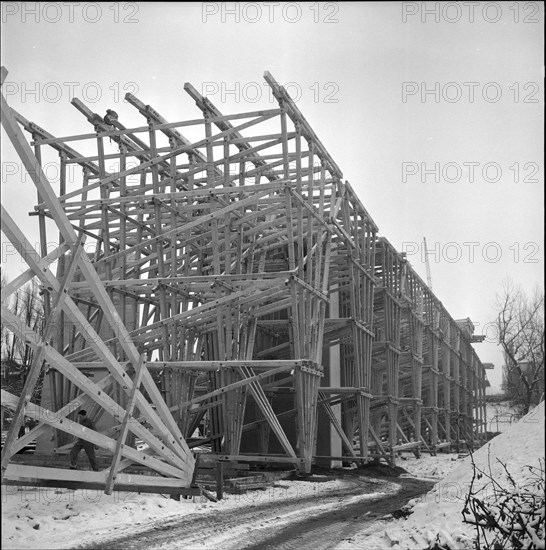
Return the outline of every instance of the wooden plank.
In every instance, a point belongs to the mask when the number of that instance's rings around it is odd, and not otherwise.
[[[268,195],[270,191],[262,191],[253,196],[240,200],[205,216],[201,216],[193,221],[181,225],[164,232],[159,236],[147,239],[131,247],[127,248],[123,251],[111,254],[106,257],[101,259],[98,263],[110,262],[124,255],[128,255],[147,247],[158,244],[159,241],[181,234],[201,225],[211,222],[211,221],[224,216],[228,213],[242,206],[253,203],[257,198]]]
[[[129,483],[116,483],[113,489],[119,492],[143,493],[169,494],[178,496],[182,495],[187,496],[202,496],[202,491],[200,487],[183,487],[164,485],[147,485],[141,484],[138,478],[132,477],[133,481]],[[49,480],[40,480],[32,477],[30,481],[20,478],[15,480],[5,479],[2,481],[2,485],[15,486],[48,487],[66,488],[75,490],[80,489],[86,489],[101,490],[104,485],[102,482],[94,483],[95,482],[71,481]]]
[[[52,468],[11,463],[8,466],[5,477],[11,481],[19,481],[28,480],[36,483],[40,480],[65,481],[91,483],[99,484],[97,488],[103,488],[106,476],[106,472],[98,472],[66,469]],[[125,474],[121,473],[117,475],[115,487],[122,484],[131,486],[140,485],[158,489],[165,487],[183,489],[188,487],[187,482],[182,479],[156,476],[152,476],[133,474]]]
[[[251,392],[256,402],[262,413],[267,420],[272,429],[282,446],[289,456],[295,459],[296,458],[296,454],[284,432],[267,398],[264,393],[263,389],[257,382],[251,382],[249,386]],[[249,369],[244,367],[239,367],[241,374],[245,377],[249,377],[253,376],[253,372]]]
[[[40,423],[27,433],[16,440],[13,445],[13,451],[12,459],[15,454],[48,430],[48,425]],[[80,394],[60,409],[54,413],[60,418],[63,418],[77,410],[79,408],[83,408],[92,401],[91,397],[85,394]],[[112,382],[112,376],[108,375],[97,382],[97,386],[100,390],[105,388]],[[54,372],[50,370],[49,375],[51,376],[55,376]],[[55,399],[52,400],[55,404]]]
[[[277,109],[262,110],[249,112],[218,116],[211,119],[212,122],[231,120],[238,120],[247,118],[262,117],[273,117],[279,114],[281,110]],[[96,133],[90,133],[71,136],[59,137],[60,138],[51,137],[40,139],[38,142],[42,145],[54,145],[63,144],[68,141],[73,141],[96,138]],[[189,126],[204,125],[203,118],[194,119],[163,124],[156,125],[156,130],[163,130]],[[120,130],[110,130],[102,132],[103,137],[109,137],[122,136],[128,134],[134,134],[148,132],[148,126],[140,126],[142,127],[128,128]]]
[[[227,455],[218,453],[214,453],[207,456],[212,460],[238,461],[262,463],[274,463],[297,464],[301,464],[302,459],[294,456],[294,457],[278,455],[269,455],[265,456],[257,454],[253,455],[249,454]]]
[[[99,355],[125,391],[129,392],[132,387],[132,383],[125,372],[86,319],[81,311],[69,296],[66,296],[64,304],[70,313],[73,320],[79,325],[82,332],[86,333],[87,338],[95,352]],[[41,259],[2,206],[2,229],[13,242],[18,242],[21,250],[24,251],[24,258],[43,282],[56,290],[60,287],[56,279],[47,268],[43,266]],[[173,438],[148,402],[142,395],[138,393],[138,404],[149,416],[149,421],[165,439],[168,446],[185,461],[189,455],[189,449],[185,450],[179,446],[177,441]],[[2,306],[6,318],[10,318],[13,331],[21,332],[20,321]],[[158,400],[158,393],[154,383],[149,374],[151,381],[145,389]],[[119,320],[115,325],[119,331],[122,331],[120,319],[112,303],[110,307],[109,314],[115,315]],[[63,357],[64,364],[68,370],[74,368]],[[80,377],[80,387],[85,386],[86,377]],[[90,262],[85,261],[81,263],[82,270],[87,266],[91,266]],[[36,334],[32,340],[31,345],[41,340]],[[127,345],[130,341],[128,334],[123,341]],[[54,350],[48,350],[48,354],[52,354]],[[100,287],[105,295],[105,289]],[[106,294],[104,298],[110,300]],[[180,440],[184,440],[180,433]]]
[[[65,418],[61,419],[56,418],[53,412],[34,404],[28,403],[26,411],[27,416],[43,422],[53,427],[90,442],[114,453],[116,446],[116,441],[109,438],[93,430],[91,430],[77,423]],[[182,469],[176,468],[151,456],[145,455],[132,448],[125,446],[122,450],[123,455],[138,463],[149,467],[163,474],[182,479],[188,479],[192,473]],[[15,408],[18,398],[1,389],[2,400],[3,404],[11,408]]]
[[[1,121],[9,138],[50,211],[58,226],[64,240],[68,242],[76,242],[76,235],[74,229],[68,220],[47,178],[39,165],[15,120],[2,94],[0,94],[1,106]],[[158,414],[145,402],[144,406],[148,408],[152,422],[165,434],[166,442],[187,463],[189,468],[193,468],[193,458],[189,449],[173,418],[164,403],[151,376],[145,370],[144,377],[144,385],[159,413],[163,422],[157,422]],[[97,299],[114,332],[128,356],[136,365],[139,354],[105,290],[91,262],[83,262],[80,267],[85,278],[89,281]],[[106,358],[115,369],[117,365],[111,354],[106,354]],[[167,426],[176,439],[170,438],[162,426],[165,421]],[[97,348],[101,347],[97,340]],[[76,306],[76,312],[80,313]],[[68,305],[70,300],[66,299]]]
[[[105,493],[112,494],[113,487],[118,474],[117,471],[121,457],[121,453],[129,430],[129,422],[132,418],[133,412],[137,401],[136,397],[139,390],[143,374],[145,368],[144,363],[144,358],[142,355],[139,362],[136,367],[133,387],[128,401],[127,406],[114,452],[111,465],[106,482]]]
[[[1,297],[2,301],[6,300],[13,293],[31,280],[35,275],[33,270],[30,268],[5,285],[1,290]],[[63,242],[52,251],[42,258],[43,264],[48,265],[58,260],[58,258],[64,254],[69,248],[69,243]]]
[[[352,444],[343,430],[338,420],[329,403],[324,400],[321,404],[325,411],[332,425],[340,437],[342,442],[346,449],[353,458],[357,456]],[[322,401],[326,397],[320,392],[319,392],[319,397]]]
[[[240,388],[282,372],[293,369],[293,365],[287,365],[272,369],[257,375],[247,377],[237,382],[224,386],[219,389],[194,398],[190,401],[182,402],[179,406],[181,409],[190,407],[195,404],[211,399],[217,396],[234,390]]]
[[[217,464],[216,475],[217,496],[217,500],[223,500],[224,482],[224,461],[218,460]]]
[[[60,315],[63,302],[66,297],[66,293],[80,259],[84,238],[83,233],[72,247],[72,257],[68,268],[59,287],[55,301],[49,317],[44,328],[43,341],[37,347],[18,402],[14,414],[2,451],[1,458],[2,477],[3,477],[6,467],[13,452],[12,447],[20,428],[25,409],[29,402],[40,374],[45,357],[45,348],[49,344],[53,331],[57,330],[56,322]]]
[[[88,190],[92,190],[105,185],[116,181],[121,177],[129,176],[140,173],[144,170],[161,163],[167,161],[174,156],[189,152],[204,146],[209,142],[220,139],[227,135],[231,134],[235,130],[242,130],[272,118],[273,115],[265,115],[246,123],[240,125],[231,130],[227,130],[214,135],[210,137],[188,145],[182,145],[165,154],[141,163],[139,166],[106,177],[98,182],[88,186]],[[77,190],[65,194],[58,198],[63,202],[75,196],[81,195],[81,190]],[[97,134],[93,134],[94,139]]]
[[[49,346],[45,346],[44,350],[46,361],[55,364],[57,369],[69,380],[76,384],[86,393],[92,397],[94,401],[113,414],[123,414],[124,411],[119,404],[105,393],[56,351]],[[174,465],[181,466],[185,463],[179,456],[165,448],[165,444],[139,423],[131,423],[130,428],[136,435],[148,443],[156,452]],[[27,341],[31,347],[37,348],[41,342],[40,337],[31,330],[22,330],[20,319],[11,313],[5,306],[1,306],[4,321],[11,331],[18,335],[22,340]]]

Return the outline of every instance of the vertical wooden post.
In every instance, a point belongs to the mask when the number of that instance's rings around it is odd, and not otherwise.
[[[121,427],[105,487],[105,494],[112,494],[113,489],[118,469],[122,454],[122,450],[129,430],[129,421],[137,421],[132,417],[137,401],[137,395],[140,390],[140,386],[142,382],[143,375],[146,368],[144,355],[142,355],[136,367],[132,390],[128,400],[124,417],[122,422]]]
[[[216,484],[217,488],[216,492],[218,501],[223,499],[224,485],[224,476],[223,471],[224,467],[224,463],[221,459],[217,461],[216,476]]]

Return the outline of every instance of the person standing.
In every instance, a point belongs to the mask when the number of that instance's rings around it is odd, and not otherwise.
[[[97,465],[95,454],[95,447],[93,443],[80,438],[79,437],[70,453],[70,469],[76,469],[78,456],[82,449],[85,450],[91,466],[94,471],[98,471],[99,469]],[[78,415],[79,423],[88,428],[96,431],[95,425],[91,419],[87,417],[87,410],[79,410]]]

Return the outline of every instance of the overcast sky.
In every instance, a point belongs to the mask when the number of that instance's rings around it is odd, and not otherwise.
[[[91,132],[93,127],[69,103],[75,95],[102,116],[108,107],[116,110],[125,125],[142,125],[144,119],[122,99],[128,90],[172,122],[202,116],[182,87],[187,80],[226,114],[273,107],[262,75],[268,69],[287,89],[378,225],[380,231],[399,251],[406,251],[415,270],[426,280],[422,240],[427,237],[433,290],[454,318],[471,317],[479,335],[495,317],[494,299],[507,275],[530,292],[536,284],[543,285],[544,255],[543,212],[544,188],[543,142],[544,10],[542,2],[452,3],[429,2],[325,3],[79,3],[2,3],[2,63],[9,71],[3,91],[10,106],[58,137]],[[34,185],[20,173],[15,155],[2,129],[2,202],[30,236],[36,237],[36,219],[27,215],[36,202]],[[481,359],[497,366],[488,376],[495,388],[500,384],[501,352],[493,342],[475,345]],[[25,268],[2,243],[2,260],[10,280]],[[48,175],[58,189],[58,176],[52,167]],[[488,340],[494,340],[494,332],[487,330]]]

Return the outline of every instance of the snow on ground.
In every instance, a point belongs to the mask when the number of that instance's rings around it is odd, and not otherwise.
[[[178,502],[162,496],[131,493],[116,493],[108,495],[96,490],[77,490],[13,487],[2,486],[2,549],[31,549],[68,548],[108,536],[118,536],[129,529],[133,532],[146,529],[151,521],[191,514],[210,514],[272,501],[295,500],[313,495],[311,509],[335,505],[326,503],[319,497],[351,483],[350,478],[325,481],[324,476],[315,476],[309,481],[284,480],[264,491],[251,491],[242,495],[225,495],[226,499],[215,504],[200,497]],[[414,502],[413,514],[407,519],[369,523],[350,543],[344,542],[338,549],[424,548],[440,533],[453,549],[468,547],[473,535],[473,527],[462,523],[461,511],[472,472],[470,457],[458,459],[457,454],[439,454],[435,457],[423,455],[421,459],[400,457],[398,462],[413,478],[442,479],[430,492]],[[493,475],[500,481],[502,469],[496,457],[507,463],[509,470],[519,483],[524,482],[526,465],[537,465],[539,457],[544,457],[544,402],[528,415],[473,454],[475,462],[482,469],[487,467],[489,449]]]
[[[300,522],[302,517],[320,514],[326,512],[335,512],[339,506],[350,506],[357,503],[378,499],[388,494],[395,494],[399,489],[398,485],[382,480],[365,480],[377,484],[377,491],[347,496],[339,496],[334,501],[322,499],[320,497],[304,502],[296,508],[288,509],[276,508],[274,522],[276,530],[280,527]],[[215,530],[202,540],[191,544],[191,550],[210,550],[247,548],[247,534],[251,530],[253,537],[260,538],[260,530],[270,528],[271,519],[254,523],[250,527],[245,521],[239,526],[232,527],[227,530]],[[336,480],[332,486],[338,489],[345,487],[349,489],[353,488],[353,480]],[[167,544],[164,548],[178,550],[179,545],[171,546]],[[291,491],[296,485],[300,482],[290,482]],[[304,486],[303,491],[309,493],[309,489]],[[266,500],[271,501],[267,493]],[[253,506],[247,502],[245,506]],[[279,500],[273,500],[276,504]]]
[[[425,454],[419,459],[412,455],[404,456],[397,458],[396,465],[405,469],[411,477],[416,478],[439,480],[445,477],[454,469],[459,466],[462,460],[458,458],[458,454],[449,453],[449,454],[440,453],[435,457],[429,457]]]
[[[513,408],[511,408],[508,402],[500,402],[498,403],[486,403],[486,408],[487,430],[491,432],[503,432],[510,428],[513,424],[519,420],[519,416]]]
[[[225,499],[215,504],[202,497],[196,497],[178,502],[160,495],[114,492],[111,496],[97,490],[75,490],[47,488],[11,487],[2,486],[2,549],[50,549],[71,548],[109,535],[116,537],[128,531],[135,532],[146,529],[150,522],[191,514],[213,514],[239,507],[271,502],[293,501],[305,497],[313,496],[311,507],[317,511],[325,506],[321,496],[325,496],[331,491],[351,486],[351,480],[329,480],[324,476],[313,476],[310,481],[284,480],[263,491],[256,490],[240,495],[225,494]]]
[[[140,495],[133,493],[114,493],[110,496],[95,490],[77,490],[25,487],[2,487],[2,548],[68,548],[73,545],[89,540],[99,532],[115,532],[127,524],[137,527],[151,520],[181,513],[192,513],[201,507],[187,501],[178,502],[156,495]]]
[[[119,536],[130,530],[134,532],[146,528],[150,522],[191,514],[209,514],[270,502],[294,501],[303,497],[315,496],[311,503],[306,504],[307,511],[318,512],[333,504],[324,502],[320,497],[352,483],[351,478],[333,480],[321,475],[314,475],[307,481],[283,480],[264,491],[256,490],[240,495],[226,494],[224,501],[213,503],[201,497],[178,502],[160,495],[153,495],[115,492],[110,496],[96,490],[77,490],[2,486],[2,549],[55,549],[68,548],[108,536]],[[435,457],[424,456],[420,459],[402,456],[398,464],[408,471],[409,476],[430,479],[439,479],[460,463],[456,454],[441,454]],[[379,491],[395,492],[396,488],[394,484],[383,481]],[[378,493],[364,495],[366,499],[377,497]],[[281,522],[288,522],[292,518],[283,516]]]
[[[412,514],[407,518],[380,524],[361,532],[355,539],[352,548],[365,547],[371,549],[391,548],[404,549],[425,548],[439,538],[441,544],[447,543],[452,550],[470,548],[474,535],[474,527],[462,522],[462,510],[473,472],[471,461],[471,457],[467,457],[444,479],[436,484],[432,490],[415,502]],[[473,454],[474,461],[479,469],[488,472],[490,464],[491,477],[505,487],[510,487],[502,466],[496,459],[503,461],[518,486],[523,485],[530,475],[526,466],[539,466],[539,459],[544,460],[545,452],[544,430],[545,426],[544,409],[544,401],[541,404],[507,430],[496,437]],[[480,480],[476,480],[475,489],[484,488],[485,495],[492,493],[486,486],[488,479],[484,475]]]

